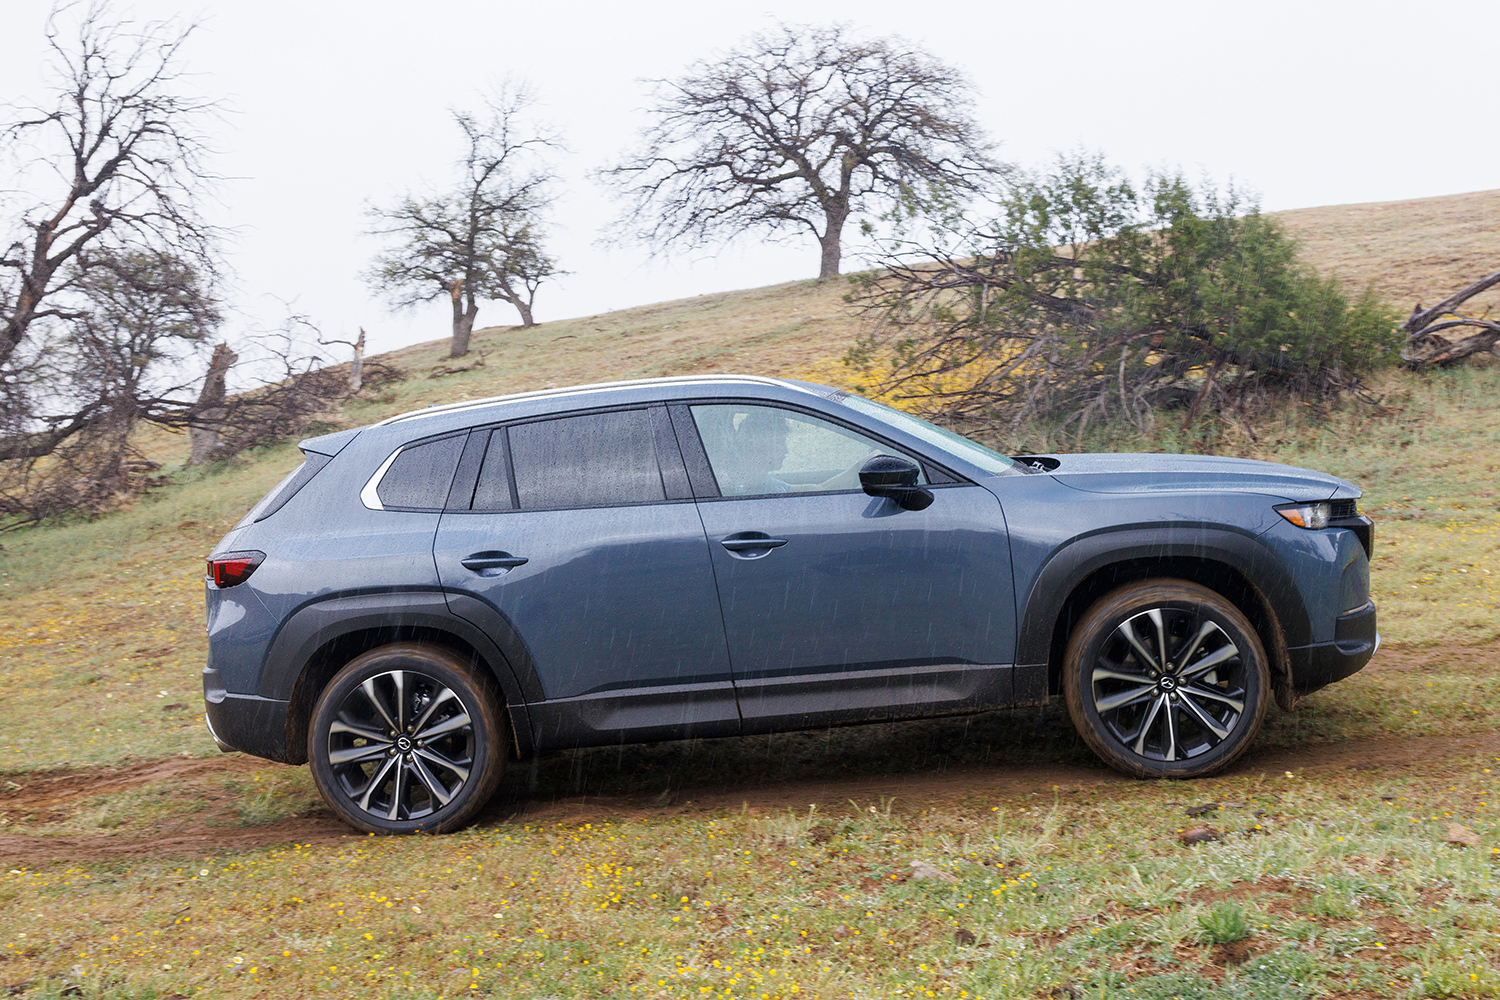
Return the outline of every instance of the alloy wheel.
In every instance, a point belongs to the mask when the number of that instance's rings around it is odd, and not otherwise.
[[[1243,655],[1224,628],[1201,610],[1157,606],[1129,616],[1103,641],[1090,674],[1093,707],[1105,731],[1120,748],[1137,757],[1160,762],[1184,761],[1206,754],[1231,737],[1245,716],[1247,669]]]
[[[474,723],[460,696],[432,676],[414,670],[395,670],[370,676],[347,692],[328,728],[326,759],[340,791],[355,808],[386,821],[408,821],[426,818],[452,801],[469,781],[477,747]]]

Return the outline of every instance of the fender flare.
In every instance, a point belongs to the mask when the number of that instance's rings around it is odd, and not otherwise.
[[[452,612],[442,591],[402,591],[330,596],[305,605],[286,618],[270,645],[261,675],[259,697],[291,702],[316,652],[343,636],[371,629],[394,630],[426,629],[449,634],[473,648],[484,659],[507,702],[518,753],[528,753],[533,739],[528,705],[543,698],[529,654],[508,621],[497,615],[489,634],[474,623]]]
[[[1257,536],[1219,526],[1174,525],[1166,537],[1162,527],[1109,529],[1073,539],[1051,553],[1036,576],[1024,604],[1017,635],[1017,664],[1034,665],[1049,664],[1055,626],[1069,596],[1085,579],[1113,564],[1155,560],[1190,559],[1220,563],[1246,580],[1273,613],[1285,639],[1284,648],[1310,643],[1311,629],[1308,615],[1295,582],[1277,557]]]

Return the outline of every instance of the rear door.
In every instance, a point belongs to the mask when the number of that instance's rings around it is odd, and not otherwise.
[[[935,501],[917,512],[862,493],[857,471],[872,455],[904,453],[858,429],[802,411],[757,402],[673,405],[673,419],[687,459],[712,556],[745,732],[1004,706],[1012,702],[1012,659],[1015,642],[1014,603],[1008,541],[1000,506],[992,493],[923,464]]]
[[[548,747],[735,733],[739,721],[706,542],[665,408],[643,407],[567,415],[472,431],[434,544],[438,571],[453,612],[495,632],[508,628],[523,642],[545,700],[529,706],[538,745]]]

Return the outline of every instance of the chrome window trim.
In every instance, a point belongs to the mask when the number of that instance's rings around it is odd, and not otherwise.
[[[396,459],[408,446],[404,445],[399,447],[381,464],[361,491],[360,498],[365,507],[372,510],[381,511],[386,510],[378,495],[378,487],[383,477]]]

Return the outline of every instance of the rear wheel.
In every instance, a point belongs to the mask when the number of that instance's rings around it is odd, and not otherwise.
[[[443,648],[416,644],[395,644],[372,650],[347,664],[320,695],[310,723],[309,754],[313,776],[321,796],[344,820],[362,831],[387,834],[446,833],[467,824],[490,797],[504,772],[506,727],[497,690],[484,671]]]
[[[1133,776],[1189,778],[1205,775],[1225,767],[1247,749],[1264,720],[1270,689],[1266,654],[1252,625],[1234,605],[1214,591],[1183,580],[1155,579],[1128,584],[1104,596],[1091,607],[1069,641],[1063,667],[1063,686],[1069,713],[1082,738],[1111,766]]]

